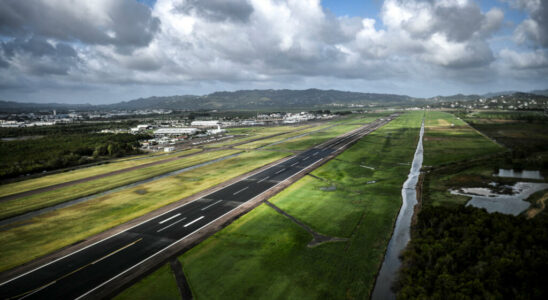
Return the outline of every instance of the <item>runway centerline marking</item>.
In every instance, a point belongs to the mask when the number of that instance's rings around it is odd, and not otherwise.
[[[292,166],[294,166],[298,164],[300,162],[296,162],[291,165]]]
[[[285,168],[283,169],[282,169],[276,172],[275,174],[278,174],[286,170],[286,168]]]
[[[179,214],[173,215],[173,216],[163,220],[157,223],[162,224],[181,215],[181,213],[177,213]]]
[[[308,159],[310,156],[308,156],[304,158],[303,161]]]
[[[186,217],[183,218],[175,222],[160,229],[156,231],[157,233],[162,231],[176,224],[181,222],[182,221],[186,219]]]
[[[314,152],[316,153],[312,154],[314,156],[318,154],[320,152]]]
[[[139,238],[139,239],[120,248],[92,262],[91,264],[95,264],[117,253],[137,243],[143,239],[141,238]]]
[[[248,186],[239,190],[232,194],[235,195],[236,195],[243,191],[248,189],[250,187]]]
[[[187,227],[204,218],[204,216],[202,216],[184,225],[183,227]]]
[[[266,177],[265,177],[256,183],[260,183],[268,179],[270,177],[268,176]]]
[[[203,211],[223,201],[221,200],[219,200],[201,209],[201,211]]]

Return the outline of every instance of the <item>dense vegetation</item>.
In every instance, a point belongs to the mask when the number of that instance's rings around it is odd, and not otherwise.
[[[34,138],[5,141],[0,141],[0,178],[4,179],[30,173],[33,173],[79,165],[108,158],[118,157],[126,155],[140,153],[138,140],[150,138],[146,135],[118,134],[78,133],[51,133],[44,136],[34,136]]]
[[[529,220],[524,214],[517,217],[496,213],[490,214],[481,209],[463,206],[468,201],[467,197],[451,195],[448,189],[463,187],[486,187],[495,182],[499,186],[512,185],[517,179],[493,177],[492,173],[500,168],[515,168],[521,166],[546,173],[546,166],[548,133],[541,128],[545,125],[537,113],[494,112],[462,114],[461,116],[483,133],[507,147],[509,151],[493,150],[491,155],[485,153],[487,139],[482,143],[469,143],[465,152],[458,155],[447,155],[465,141],[465,137],[456,135],[457,127],[439,125],[443,123],[455,123],[450,115],[429,111],[427,121],[433,127],[427,129],[425,136],[425,161],[430,165],[422,185],[422,206],[412,230],[412,239],[403,254],[403,266],[396,285],[399,299],[546,299],[548,292],[546,287],[548,260],[548,214],[544,211]],[[536,116],[533,121],[528,120],[530,116]]]
[[[548,269],[548,218],[544,217],[527,220],[523,217],[517,217],[495,213],[489,214],[483,210],[461,206],[457,208],[435,207],[426,207],[420,212],[413,237],[412,245],[404,254],[405,263],[398,284],[400,288],[398,299],[466,299],[470,298],[487,299],[546,299],[547,295]]]

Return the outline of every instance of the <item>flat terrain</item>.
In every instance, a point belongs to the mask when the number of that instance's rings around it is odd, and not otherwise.
[[[186,253],[180,259],[195,297],[199,299],[284,298],[312,299],[325,298],[367,298],[372,288],[375,275],[382,261],[383,253],[390,237],[393,224],[401,203],[400,191],[409,169],[417,141],[423,112],[407,113],[364,138],[336,158],[312,173],[315,177],[305,177],[270,200],[273,203],[321,234],[349,239],[343,242],[323,244],[311,248],[307,246],[313,237],[290,220],[266,205],[261,205],[229,226]],[[366,184],[374,180],[378,182]]]
[[[291,158],[209,194],[197,200],[178,207],[162,215],[145,222],[49,264],[0,287],[2,295],[27,295],[40,298],[57,297],[78,297],[130,267],[164,249],[248,201],[321,160],[340,147],[352,141],[357,135],[366,133],[367,127],[354,133],[334,140],[318,148],[311,149]]]

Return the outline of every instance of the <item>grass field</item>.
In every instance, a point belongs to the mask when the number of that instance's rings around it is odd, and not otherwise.
[[[287,156],[289,154],[266,151],[257,151],[247,153],[222,161],[173,176],[164,178],[100,197],[41,215],[28,220],[13,224],[9,229],[4,230],[0,236],[0,272],[51,252],[128,221],[178,200],[213,186]]]
[[[88,181],[74,185],[40,193],[16,199],[0,202],[0,219],[5,218],[71,200],[105,191],[138,181],[194,165],[240,152],[240,150],[222,150],[198,154],[165,163],[147,167],[115,175]]]
[[[425,125],[424,148],[424,152],[429,154],[424,156],[424,166],[433,166],[441,164],[445,164],[466,159],[475,158],[484,155],[505,150],[502,147],[491,141],[480,134],[465,122],[448,113],[436,111],[428,111],[426,115]]]
[[[244,135],[244,136],[226,141],[217,143],[210,144],[206,145],[207,148],[211,148],[228,146],[239,143],[268,136],[285,132],[303,130],[311,125],[300,125],[298,126],[273,126],[269,127],[259,126],[250,127],[234,128],[228,128],[227,131],[228,134],[237,135]]]
[[[303,134],[323,129],[333,125],[328,123],[328,124],[321,125],[303,129],[298,131],[292,132],[274,137],[265,139],[244,144],[234,147],[237,149],[254,149],[274,143],[283,141],[283,140]]]
[[[143,299],[141,300],[155,299],[170,300],[181,299],[175,279],[175,277],[168,263],[148,276],[124,291],[112,299],[117,300],[134,300]]]
[[[340,125],[317,132],[315,132],[309,135],[291,140],[287,141],[287,142],[267,147],[264,149],[268,149],[282,151],[287,151],[304,150],[327,141],[335,137],[347,132],[358,128],[363,125],[356,124],[354,125]]]
[[[367,298],[371,290],[401,204],[401,187],[407,175],[417,142],[423,112],[412,112],[404,115],[361,140],[335,159],[316,170],[313,174],[325,180],[308,177],[303,178],[271,199],[272,202],[320,233],[348,238],[348,242],[330,243],[311,248],[306,246],[312,237],[304,230],[266,205],[261,205],[180,257],[186,275],[194,295],[198,299],[286,298],[293,299],[322,299]],[[378,182],[371,184],[366,184],[374,180]]]
[[[182,151],[167,155],[142,155],[129,158],[125,158],[111,161],[111,162],[96,166],[78,169],[71,171],[25,180],[8,184],[0,185],[0,197],[45,187],[52,185],[85,178],[92,176],[103,174],[118,170],[141,165],[174,157],[200,152],[200,149],[190,149]]]

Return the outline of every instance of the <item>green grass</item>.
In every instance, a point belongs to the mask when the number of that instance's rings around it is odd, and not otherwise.
[[[432,166],[436,169],[435,174],[428,174],[424,183],[424,200],[429,205],[438,206],[442,205],[449,206],[458,206],[463,205],[468,201],[469,197],[450,194],[449,189],[463,187],[483,187],[497,179],[492,177],[493,169],[489,156],[504,152],[505,149],[481,134],[453,115],[448,113],[435,111],[428,111],[426,117],[424,143],[424,165]],[[483,157],[488,158],[474,162],[471,161]],[[505,181],[499,177],[498,181]]]
[[[424,152],[428,153],[424,158],[424,166],[433,166],[450,163],[467,159],[474,158],[498,152],[504,151],[504,148],[500,146],[483,136],[463,121],[448,113],[436,111],[427,111],[426,116],[425,125]]]
[[[354,125],[344,125],[340,124],[342,125],[337,126],[317,132],[311,134],[303,137],[298,138],[279,144],[264,148],[267,149],[282,151],[287,151],[304,150],[327,141],[349,131],[359,128],[361,125],[358,124]]]
[[[401,204],[401,187],[407,176],[417,142],[422,113],[413,112],[404,115],[361,140],[335,159],[313,172],[317,176],[327,180],[323,181],[310,177],[303,178],[271,199],[271,201],[320,233],[349,238],[348,242],[324,244],[313,248],[306,247],[311,238],[308,233],[266,205],[262,205],[250,212],[180,257],[194,296],[198,299],[240,299],[244,298],[263,299],[267,298],[316,299],[367,298],[371,290]],[[329,191],[320,188],[335,185],[337,190]],[[359,165],[373,166],[375,170],[364,168]],[[365,184],[371,180],[379,180],[374,184]]]
[[[0,219],[20,214],[82,197],[105,191],[138,181],[201,163],[219,158],[239,152],[241,150],[223,150],[194,155],[184,158],[123,173],[73,185],[16,199],[0,202]]]
[[[129,288],[125,290],[113,298],[115,300],[134,300],[141,299],[145,300],[152,299],[181,299],[181,297],[177,285],[175,277],[168,263],[148,276],[144,278]]]
[[[208,188],[287,156],[289,154],[266,151],[256,151],[247,153],[219,162],[173,176],[164,178],[121,191],[98,197],[94,199],[35,217],[27,221],[16,223],[9,229],[4,230],[0,236],[0,271],[6,270],[69,245],[113,227]]]
[[[201,149],[190,149],[167,155],[157,155],[137,156],[129,158],[120,159],[96,166],[78,169],[66,172],[26,180],[3,185],[0,185],[0,197],[23,192],[53,185],[107,173],[118,170],[145,164],[182,155],[186,155],[202,151]]]
[[[314,131],[320,130],[327,127],[332,126],[332,124],[326,124],[324,125],[316,126],[292,132],[274,137],[256,141],[240,145],[235,148],[240,149],[254,149],[274,143],[279,142],[285,139],[293,137]]]
[[[222,142],[211,144],[206,145],[207,148],[211,148],[228,146],[239,143],[259,138],[263,138],[268,136],[286,132],[302,130],[310,126],[311,125],[302,125],[298,126],[276,126],[266,127],[260,126],[237,128],[231,128],[227,129],[228,134],[239,135],[245,135],[245,136],[237,138]]]

